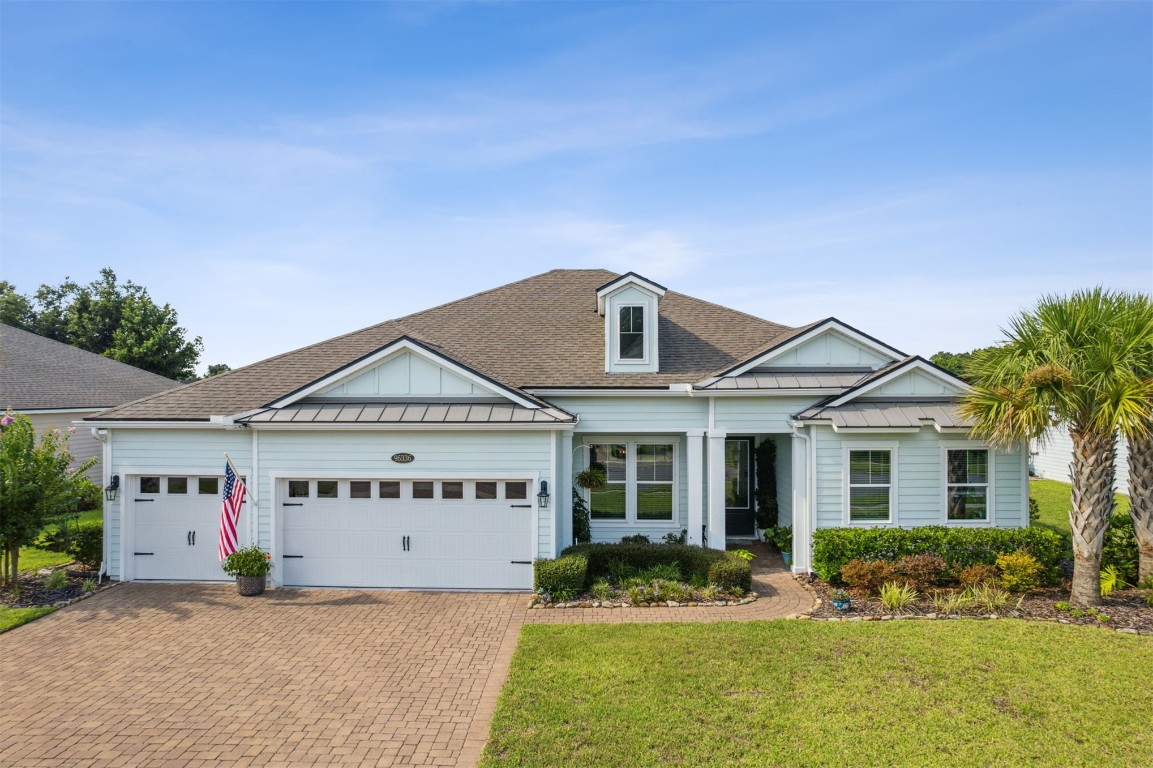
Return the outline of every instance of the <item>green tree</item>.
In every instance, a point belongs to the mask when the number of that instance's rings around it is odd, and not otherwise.
[[[95,457],[69,470],[73,458],[68,450],[68,434],[54,429],[37,441],[34,427],[26,416],[8,414],[0,420],[0,544],[7,566],[0,575],[4,582],[16,582],[20,547],[32,544],[47,521],[70,511],[83,491],[84,472],[96,462]]]
[[[1140,582],[1153,581],[1153,414],[1147,421],[1144,430],[1127,433],[1129,464],[1129,483],[1130,513],[1137,541],[1139,555],[1138,578]],[[1153,381],[1153,335],[1145,348],[1138,356],[1138,375],[1147,383]],[[1148,295],[1137,294],[1127,297],[1131,311],[1146,318],[1145,322],[1153,323],[1153,302]]]
[[[219,364],[212,364],[208,366],[205,375],[201,378],[205,379],[232,371],[231,367],[226,364],[221,363]]]
[[[970,368],[976,355],[992,348],[987,347],[974,350],[969,352],[955,353],[940,351],[931,356],[930,360],[936,365],[948,371],[954,375],[966,381],[971,381]]]
[[[189,380],[196,378],[195,369],[204,347],[200,336],[188,341],[186,328],[180,327],[177,312],[168,304],[158,306],[145,288],[130,281],[120,284],[112,269],[103,268],[98,279],[85,286],[68,279],[56,286],[42,285],[31,298],[18,293],[9,282],[0,283],[0,321],[67,344],[174,379]]]
[[[1074,571],[1071,602],[1085,607],[1101,603],[1099,579],[1103,537],[1113,508],[1113,487],[1117,432],[1139,436],[1149,429],[1153,382],[1137,374],[1153,334],[1153,323],[1147,315],[1133,310],[1133,295],[1097,288],[1062,297],[1044,296],[1035,308],[1011,319],[1004,344],[976,354],[972,364],[973,388],[962,400],[961,413],[975,422],[974,433],[992,443],[1007,447],[1043,437],[1047,429],[1058,424],[1066,426],[1073,441],[1072,488],[1070,514],[1074,553]]]

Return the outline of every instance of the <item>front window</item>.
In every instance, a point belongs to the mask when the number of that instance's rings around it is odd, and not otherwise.
[[[886,522],[890,520],[892,480],[892,454],[890,450],[850,450],[849,455],[849,518],[851,522]]]
[[[989,458],[987,449],[947,450],[947,520],[952,521],[988,521]]]
[[[622,306],[619,310],[619,360],[644,360],[645,356],[644,341],[644,306]]]
[[[644,442],[589,444],[590,465],[605,470],[606,481],[603,487],[590,491],[590,517],[594,520],[640,523],[669,523],[675,521],[674,496],[674,445],[670,443]]]

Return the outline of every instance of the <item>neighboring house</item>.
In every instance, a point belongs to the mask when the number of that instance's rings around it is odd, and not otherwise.
[[[74,421],[96,415],[103,410],[176,387],[179,383],[166,378],[8,325],[0,324],[0,408],[27,415],[39,434],[53,429],[68,430]],[[98,462],[86,473],[93,481],[100,482],[103,475],[101,444],[87,427],[79,427],[70,437],[69,446],[77,464],[95,456]]]
[[[123,491],[105,512],[111,574],[120,579],[223,579],[215,553],[225,452],[255,493],[241,516],[242,538],[271,552],[274,585],[515,589],[531,588],[533,558],[555,556],[572,542],[571,489],[573,474],[594,461],[606,468],[608,484],[590,495],[593,537],[602,542],[641,532],[657,540],[686,529],[689,541],[715,547],[757,534],[753,512],[754,445],[774,441],[781,525],[794,525],[794,568],[809,570],[813,528],[841,526],[1027,526],[1026,450],[1001,451],[971,440],[954,404],[966,384],[920,357],[911,357],[833,318],[793,329],[678,293],[633,273],[622,275],[600,270],[556,270],[303,348],[88,418],[103,428]]]
[[[1067,483],[1072,483],[1072,472],[1071,468],[1073,455],[1072,439],[1066,426],[1058,426],[1050,429],[1043,440],[1033,441],[1032,450],[1031,471],[1036,477],[1057,480]],[[1128,494],[1129,490],[1128,484],[1129,478],[1128,441],[1120,434],[1116,444],[1116,450],[1114,488],[1116,493]]]

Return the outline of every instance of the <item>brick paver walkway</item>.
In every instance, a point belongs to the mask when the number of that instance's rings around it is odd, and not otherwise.
[[[813,598],[765,553],[754,562],[758,602],[728,608],[527,610],[527,594],[464,594],[345,590],[280,590],[255,598],[240,598],[232,585],[126,584],[0,636],[0,686],[7,704],[0,709],[0,765],[18,768],[106,766],[150,767],[348,765],[476,765],[523,622],[715,621],[776,618],[808,609]]]

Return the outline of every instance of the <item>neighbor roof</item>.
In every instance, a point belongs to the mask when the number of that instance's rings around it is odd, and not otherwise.
[[[717,370],[736,364],[790,328],[670,290],[659,300],[660,373],[610,374],[604,372],[604,318],[597,314],[597,289],[619,276],[607,270],[555,270],[287,353],[100,414],[100,419],[135,420],[206,420],[209,416],[236,414],[260,408],[405,336],[417,341],[490,378],[516,389],[603,388],[666,388],[671,383],[692,383]]]
[[[177,387],[177,382],[123,363],[7,325],[0,324],[0,407],[21,411],[84,408],[103,409],[119,405]]]

